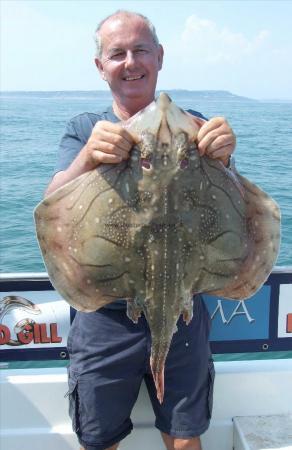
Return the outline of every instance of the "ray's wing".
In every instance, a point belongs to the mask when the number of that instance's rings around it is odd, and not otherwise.
[[[237,276],[228,284],[223,289],[215,290],[210,294],[232,299],[244,299],[248,298],[255,293],[264,283],[272,270],[277,258],[280,242],[280,209],[276,202],[267,194],[254,184],[241,175],[237,174],[237,176],[244,189],[245,193],[244,197],[246,206],[246,220],[249,239],[249,253]]]
[[[203,292],[232,299],[246,299],[255,293],[262,285],[269,275],[276,260],[279,247],[280,235],[280,213],[278,205],[262,190],[235,171],[231,172],[223,167],[218,161],[203,157],[194,177],[200,185],[199,189],[193,180],[185,180],[189,184],[193,183],[194,190],[192,194],[192,207],[189,212],[193,224],[197,223],[192,238],[194,242],[192,255],[187,266],[187,274],[193,275],[192,289],[193,293]],[[183,198],[181,202],[182,208],[184,203]]]
[[[119,181],[126,172],[126,166],[122,170],[120,165],[104,165],[99,168],[84,174],[60,188],[40,203],[35,210],[35,217],[37,236],[47,270],[52,283],[62,296],[76,309],[89,312],[97,309],[119,298],[132,297],[133,289],[129,282],[130,264],[138,265],[133,257],[129,240],[131,239],[130,230],[125,225],[130,222],[131,210],[127,197],[132,193],[119,191]],[[123,186],[127,186],[127,182],[123,182]],[[121,226],[117,227],[118,222]]]

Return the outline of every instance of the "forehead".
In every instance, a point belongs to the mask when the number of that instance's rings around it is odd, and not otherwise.
[[[124,16],[120,17],[115,17],[105,22],[100,30],[100,34],[102,43],[103,51],[113,48],[121,48],[132,47],[142,45],[154,45],[153,37],[146,23],[140,17],[131,17]]]

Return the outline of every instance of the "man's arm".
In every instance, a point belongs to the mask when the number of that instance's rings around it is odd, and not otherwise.
[[[66,170],[57,172],[53,178],[44,195],[47,196],[55,191],[55,190],[84,173],[95,168],[102,163],[118,163],[128,158],[130,149],[131,149],[134,143],[133,139],[129,133],[119,124],[106,121],[98,121],[92,131],[91,135],[86,144],[81,150]]]

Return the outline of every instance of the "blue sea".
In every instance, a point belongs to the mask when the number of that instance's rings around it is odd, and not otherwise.
[[[1,173],[0,198],[0,248],[1,272],[41,272],[45,271],[35,235],[33,217],[34,207],[41,201],[44,191],[50,180],[57,157],[58,143],[64,131],[66,123],[73,116],[83,112],[96,112],[112,103],[109,92],[66,92],[5,92],[1,94],[1,136],[0,169]],[[282,214],[282,240],[277,265],[281,266],[292,265],[292,102],[258,101],[235,96],[225,92],[207,91],[198,92],[168,91],[173,100],[183,108],[191,108],[201,112],[207,117],[224,116],[228,119],[237,136],[236,165],[239,172],[257,184],[275,199],[280,206]]]

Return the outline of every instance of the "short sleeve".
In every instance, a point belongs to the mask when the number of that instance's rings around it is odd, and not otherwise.
[[[66,170],[72,162],[76,157],[87,141],[78,133],[74,124],[73,120],[68,122],[65,132],[60,142],[57,162],[55,167],[54,174],[60,171]]]
[[[191,109],[188,109],[187,112],[191,114],[204,120],[208,121],[208,120],[202,113],[195,111]]]

